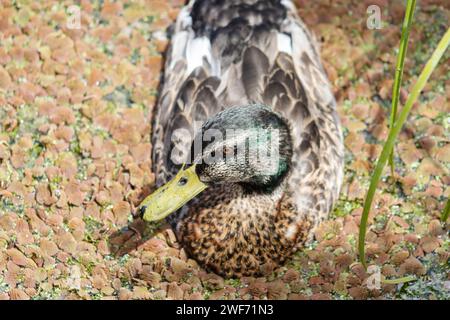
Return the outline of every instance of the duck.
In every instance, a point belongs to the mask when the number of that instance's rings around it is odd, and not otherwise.
[[[138,213],[145,222],[167,221],[187,253],[205,269],[228,278],[259,275],[285,263],[298,251],[314,239],[314,231],[320,222],[327,218],[339,195],[343,174],[344,151],[341,127],[331,86],[321,62],[317,41],[298,15],[294,2],[286,0],[191,0],[181,9],[170,33],[171,38],[166,54],[160,94],[153,114],[152,129],[152,169],[155,175],[156,191],[146,197],[138,207]]]

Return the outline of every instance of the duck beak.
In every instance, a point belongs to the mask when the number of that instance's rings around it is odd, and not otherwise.
[[[143,200],[138,209],[143,219],[144,220],[149,222],[161,220],[177,210],[205,189],[207,188],[207,185],[200,181],[198,176],[195,171],[195,164],[184,171],[184,167],[178,172],[175,178],[159,188],[154,192]]]

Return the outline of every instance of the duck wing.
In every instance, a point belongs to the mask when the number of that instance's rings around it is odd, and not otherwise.
[[[170,47],[167,53],[163,85],[154,120],[153,133],[153,165],[158,187],[163,184],[179,169],[179,165],[188,155],[194,133],[208,118],[227,107],[252,103],[265,103],[289,120],[293,131],[295,168],[292,180],[293,185],[312,175],[325,174],[318,169],[324,157],[328,157],[327,161],[339,165],[342,154],[340,147],[340,131],[335,109],[335,101],[321,63],[314,39],[297,15],[295,6],[288,0],[194,0],[182,9],[175,25]],[[330,188],[337,183],[330,177]],[[332,190],[333,198],[340,190]]]
[[[220,83],[219,61],[212,56],[211,44],[208,38],[200,36],[193,30],[191,13],[192,3],[181,10],[174,28],[172,39],[166,57],[162,91],[160,95],[154,117],[152,134],[153,152],[153,169],[156,175],[156,183],[158,187],[166,182],[176,173],[180,166],[186,159],[195,132],[205,120],[220,110],[216,90]]]

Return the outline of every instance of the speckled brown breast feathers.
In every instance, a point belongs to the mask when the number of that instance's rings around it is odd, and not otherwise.
[[[194,134],[194,123],[203,122],[220,111],[232,106],[259,103],[269,106],[288,122],[292,136],[293,152],[291,169],[281,185],[271,194],[250,194],[236,185],[219,185],[210,187],[177,212],[171,219],[180,240],[193,257],[206,267],[224,275],[251,275],[259,272],[262,265],[271,262],[278,264],[284,261],[312,235],[313,228],[327,216],[338,196],[342,178],[343,152],[341,132],[335,109],[335,101],[320,61],[313,37],[299,18],[291,1],[265,0],[197,0],[190,3],[181,11],[174,28],[171,45],[167,53],[163,85],[153,124],[153,167],[159,186],[168,181],[180,167],[172,162],[171,153],[174,146],[181,144],[171,134],[180,127]],[[189,151],[190,143],[185,143],[185,153]]]

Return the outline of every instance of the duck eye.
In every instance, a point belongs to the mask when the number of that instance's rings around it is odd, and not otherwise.
[[[181,177],[179,181],[178,180],[178,185],[180,186],[184,186],[187,182],[189,180],[185,177]]]

